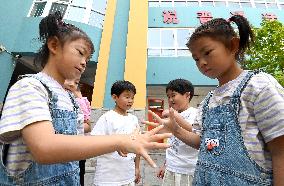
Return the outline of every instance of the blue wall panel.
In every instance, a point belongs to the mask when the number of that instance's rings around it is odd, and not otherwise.
[[[148,58],[147,71],[147,85],[164,85],[166,84],[171,80],[178,78],[182,78],[190,80],[194,85],[208,86],[212,85],[213,86],[217,85],[217,81],[215,80],[210,79],[200,73],[193,60],[188,57],[174,57],[170,58],[154,57],[150,57],[152,58]]]

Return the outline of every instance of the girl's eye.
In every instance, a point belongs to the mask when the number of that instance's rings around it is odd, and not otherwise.
[[[206,51],[205,54],[206,56],[210,54],[212,50],[208,50],[210,51]]]
[[[78,51],[80,55],[84,55],[82,51],[81,53],[81,51],[77,49],[77,51]]]

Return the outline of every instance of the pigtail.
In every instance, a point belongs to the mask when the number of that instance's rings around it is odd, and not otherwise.
[[[62,17],[60,12],[56,12],[53,14],[51,14],[46,17],[42,19],[39,25],[39,31],[40,41],[44,43],[46,43],[48,38],[53,36],[57,36],[60,28],[59,27],[60,24],[63,24]]]
[[[55,36],[59,37],[60,27],[63,27],[65,23],[63,22],[61,13],[58,11],[53,14],[50,14],[46,17],[42,19],[39,25],[39,39],[43,44],[41,48],[39,50],[34,59],[34,62],[35,66],[39,67],[40,66],[38,64],[42,65],[40,67],[44,67],[47,62],[49,54],[49,50],[47,44],[48,39]]]
[[[239,58],[242,58],[246,49],[250,48],[251,43],[254,41],[254,35],[250,25],[246,18],[242,16],[238,15],[235,15],[230,18],[229,17],[229,21],[236,23],[237,27],[238,27],[240,40],[239,45],[239,50],[238,52]]]

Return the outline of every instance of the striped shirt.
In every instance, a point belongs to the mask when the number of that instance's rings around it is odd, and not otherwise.
[[[21,130],[26,126],[35,122],[42,121],[52,121],[51,114],[50,115],[48,100],[49,100],[48,93],[46,89],[41,82],[34,78],[28,77],[20,80],[13,85],[10,89],[4,105],[2,116],[0,122],[0,140],[6,143],[10,143],[10,145],[7,160],[7,167],[8,171],[12,174],[16,174],[21,172],[25,170],[30,164],[34,160],[31,154],[21,136]],[[58,95],[58,100],[57,104],[59,109],[68,110],[73,110],[73,105],[68,94],[57,81],[45,74],[40,72],[41,73],[36,74],[40,79],[44,79],[51,91]]]
[[[268,170],[272,170],[272,163],[271,156],[267,148],[266,142],[267,143],[276,138],[284,135],[284,89],[271,75],[261,72],[252,77],[243,91],[241,95],[240,111],[238,117],[241,128],[241,132],[244,142],[249,154],[253,160],[262,167]],[[209,108],[215,107],[218,105],[228,103],[230,98],[238,85],[248,72],[249,71],[243,71],[237,78],[215,89],[209,103]],[[196,121],[194,127],[200,134],[202,125],[202,109],[203,103],[201,103]]]

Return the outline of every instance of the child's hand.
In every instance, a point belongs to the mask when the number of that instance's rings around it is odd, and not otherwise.
[[[165,171],[165,165],[161,166],[163,167],[160,167],[159,171],[158,169],[157,177],[161,179],[163,179]]]
[[[169,117],[167,119],[163,119],[161,118],[155,113],[150,110],[147,111],[158,121],[160,125],[164,125],[170,132],[175,133],[180,127],[177,123],[175,119],[175,115],[174,114],[175,110],[172,108],[170,108],[169,113]],[[150,125],[152,125],[152,122],[146,121],[142,122],[142,123]]]
[[[169,116],[169,109],[165,109],[162,113],[162,118],[168,118]]]
[[[141,180],[141,176],[140,171],[137,167],[135,170],[135,184],[138,184]]]
[[[143,134],[139,134],[139,132],[137,129],[136,133],[132,133],[131,135],[125,135],[125,136],[122,142],[120,149],[121,152],[132,152],[138,155],[139,155],[143,156],[146,161],[153,167],[156,167],[156,165],[149,155],[147,151],[147,150],[158,149],[164,149],[169,147],[169,144],[155,142],[166,138],[172,137],[172,133],[157,134],[163,127],[162,125],[155,128],[150,131],[148,131]]]

